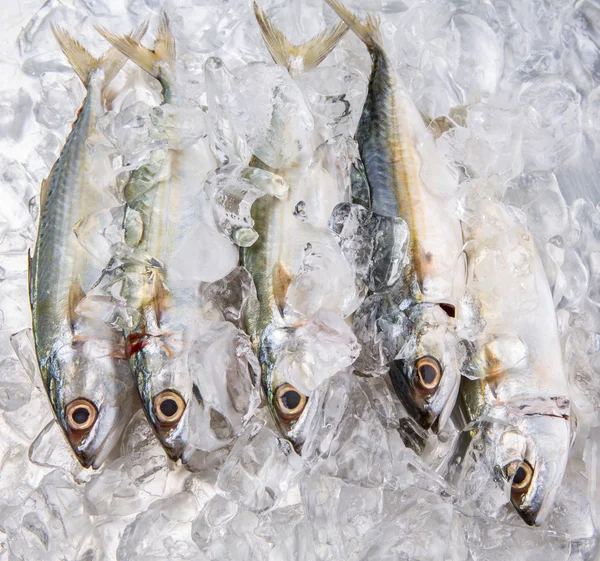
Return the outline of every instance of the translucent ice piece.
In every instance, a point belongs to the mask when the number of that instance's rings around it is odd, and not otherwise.
[[[239,328],[243,329],[243,313],[251,298],[256,299],[256,290],[251,276],[247,269],[243,267],[236,267],[230,274],[223,278],[210,284],[203,289],[202,294],[207,310],[214,305],[220,317],[214,318],[220,320],[229,321]]]
[[[217,492],[227,499],[241,505],[254,512],[261,512],[271,508],[279,502],[293,483],[302,466],[302,460],[295,452],[290,442],[278,436],[271,430],[258,423],[252,423],[247,427],[234,446],[229,457],[221,469],[216,485]]]
[[[135,446],[132,452],[122,456],[105,467],[101,473],[92,475],[85,489],[85,500],[88,510],[95,515],[112,516],[124,516],[142,511],[149,507],[152,502],[164,495],[169,470],[168,459],[145,419],[143,412],[139,411],[136,418],[125,431],[129,431],[132,424],[137,427],[144,439]],[[131,434],[128,439],[131,445]]]
[[[525,156],[533,165],[537,165],[541,169],[549,169],[564,162],[577,151],[580,140],[579,124],[581,117],[580,101],[581,97],[573,85],[565,79],[555,76],[540,76],[524,85],[519,96],[519,101],[525,112],[525,123],[523,135],[523,151]]]
[[[205,506],[199,516],[194,522],[192,528],[192,538],[206,558],[212,561],[234,561],[238,559],[244,559],[250,561],[261,561],[268,548],[266,542],[254,535],[254,530],[258,524],[258,519],[257,515],[244,509],[216,494]]]
[[[284,197],[288,190],[288,185],[281,177],[273,173],[256,168],[245,166],[230,165],[224,166],[209,174],[205,188],[205,192],[211,200],[214,219],[220,231],[234,243],[242,247],[248,247],[256,241],[258,234],[252,227],[254,223],[250,213],[253,202],[264,195],[274,196],[280,199]]]
[[[378,216],[359,205],[345,203],[337,206],[332,213],[329,225],[339,242],[346,260],[372,292],[378,292],[392,286],[400,278],[407,256],[409,233],[406,223],[401,219]]]
[[[12,91],[5,91],[0,94],[0,136],[5,137],[10,137],[15,141],[19,141],[23,133],[24,127],[30,115],[32,104],[31,98],[24,88]]]
[[[62,74],[52,73],[44,73],[41,77],[41,100],[35,104],[34,111],[37,122],[49,128],[53,129],[67,124],[74,121],[77,115],[77,111],[83,98],[83,92],[81,83],[77,77]]]
[[[280,168],[293,160],[309,142],[314,126],[314,121],[300,90],[285,68],[277,65],[258,63],[246,66],[233,77],[224,68],[222,61],[210,58],[206,65],[210,71],[227,75],[227,91],[221,88],[220,103],[214,108],[224,115],[226,123],[221,126],[213,126],[213,130],[233,131],[243,138],[254,155],[270,167],[275,169]],[[211,110],[209,93],[209,112]],[[227,132],[231,140],[231,132]],[[211,79],[210,73],[206,80]]]
[[[151,109],[150,114],[151,120],[154,126],[157,127],[159,134],[164,135],[168,142],[169,148],[175,150],[182,150],[192,145],[202,136],[206,135],[206,130],[204,113],[198,108],[167,104],[164,104]]]
[[[5,521],[5,528],[8,535],[9,548],[15,557],[35,561],[49,561],[53,559],[74,559],[81,543],[92,530],[91,520],[83,505],[80,489],[60,470],[55,470],[44,477],[37,488]]]
[[[81,466],[64,436],[61,429],[56,420],[52,419],[43,429],[29,448],[29,458],[31,462],[39,466],[59,468],[72,475],[73,479],[80,483],[89,479],[91,473]]]
[[[352,364],[358,355],[360,348],[353,333],[341,317],[330,312],[319,312],[306,323],[292,330],[286,329],[275,329],[268,335],[279,350],[275,367],[281,374],[282,378],[306,395],[310,395],[315,388],[323,381]]]
[[[10,341],[15,353],[19,359],[31,381],[39,390],[42,390],[42,381],[37,361],[33,339],[33,332],[31,328],[26,328],[10,336]]]
[[[113,254],[113,248],[114,244],[123,243],[123,222],[124,210],[123,206],[118,206],[104,209],[83,218],[74,226],[73,231],[79,242],[90,254],[94,258],[102,265],[108,263]]]
[[[367,290],[356,278],[347,262],[343,258],[340,248],[333,237],[327,230],[315,232],[314,236],[305,246],[303,262],[300,269],[291,282],[286,293],[286,304],[284,312],[284,318],[309,317],[321,310],[328,310],[345,317],[353,313],[363,300]]]
[[[29,402],[33,386],[27,376],[22,366],[16,358],[8,357],[0,361],[0,409],[4,411],[14,411],[21,408]]]
[[[192,522],[196,517],[198,512],[198,504],[192,493],[182,492],[167,498],[156,501],[145,511],[137,516],[133,522],[126,528],[117,550],[117,561],[162,561],[166,559],[173,561],[185,561],[199,559],[199,550],[190,537]]]
[[[526,213],[528,229],[541,236],[545,241],[564,233],[569,224],[566,203],[553,173],[547,172],[526,172],[509,182],[504,198],[504,202],[521,209]]]
[[[203,331],[198,335],[197,344],[189,357],[189,363],[194,372],[194,384],[198,399],[191,400],[188,419],[190,435],[189,439],[192,446],[201,450],[210,451],[223,447],[242,431],[244,422],[253,414],[260,402],[260,395],[258,385],[253,385],[254,377],[261,369],[253,352],[248,336],[229,322],[206,322]]]
[[[302,457],[309,465],[318,466],[323,473],[340,478],[347,482],[360,484],[364,486],[380,486],[394,483],[394,456],[402,455],[404,447],[399,435],[394,429],[397,425],[395,410],[389,391],[381,379],[366,380],[344,373],[331,378],[312,394],[310,406],[316,411],[307,430],[308,436],[303,446]],[[377,401],[372,400],[377,395]]]

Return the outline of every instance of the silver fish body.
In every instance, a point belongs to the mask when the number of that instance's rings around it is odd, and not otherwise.
[[[390,365],[390,374],[398,395],[407,409],[424,428],[439,429],[448,417],[454,405],[460,381],[460,374],[456,355],[455,306],[464,284],[464,272],[459,262],[463,244],[460,222],[449,207],[450,197],[457,186],[456,179],[447,169],[436,150],[433,138],[427,130],[422,117],[397,77],[383,46],[377,19],[370,17],[364,24],[337,0],[326,1],[367,46],[372,60],[372,66],[367,95],[356,134],[356,138],[370,188],[370,202],[372,211],[383,216],[400,217],[407,223],[410,233],[408,252],[409,261],[399,284],[390,291],[389,299],[397,306],[411,307],[407,337],[417,342],[414,352],[397,358]],[[437,307],[446,317],[431,311],[432,306]]]
[[[469,367],[475,379],[465,379],[461,385],[461,402],[468,421],[476,421],[482,417],[498,419],[503,429],[495,429],[485,436],[485,445],[497,464],[491,467],[495,472],[502,473],[511,486],[511,503],[528,525],[541,525],[551,512],[566,467],[572,438],[572,415],[553,300],[543,266],[529,234],[519,226],[514,226],[521,253],[528,256],[530,264],[526,284],[534,289],[536,304],[520,312],[512,310],[512,304],[496,292],[479,285],[478,267],[484,266],[490,255],[490,239],[475,232],[468,250],[467,290],[476,297],[465,300],[467,308],[475,301],[475,309],[466,310],[482,318],[485,326],[471,353]],[[503,282],[503,290],[510,291],[510,281]]]
[[[83,467],[99,467],[117,441],[129,417],[133,393],[125,356],[123,335],[89,313],[80,316],[77,307],[100,273],[95,259],[78,241],[74,228],[82,219],[104,208],[103,193],[94,182],[87,143],[96,130],[96,119],[103,110],[102,90],[124,62],[124,56],[120,63],[113,55],[97,62],[62,30],[54,29],[56,37],[69,58],[87,87],[87,95],[62,152],[42,187],[41,208],[36,246],[30,265],[30,298],[35,346],[41,374],[57,420]],[[109,76],[108,63],[115,65]]]

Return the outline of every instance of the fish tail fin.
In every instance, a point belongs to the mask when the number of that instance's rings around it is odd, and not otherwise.
[[[169,21],[165,12],[163,10],[153,50],[149,49],[140,44],[139,38],[132,36],[120,36],[100,27],[96,27],[97,31],[117,50],[144,70],[156,78],[161,77],[161,63],[165,63],[173,67],[175,60],[175,44],[174,39],[170,30]]]
[[[383,42],[380,30],[380,18],[376,15],[368,15],[365,23],[361,22],[358,17],[347,8],[338,0],[325,0],[329,5],[338,15],[363,42],[370,51],[379,50],[383,47]]]
[[[96,58],[91,55],[80,42],[73,38],[64,28],[52,25],[52,31],[59,45],[65,54],[71,65],[84,85],[87,87],[91,73],[100,68],[104,68],[104,89],[107,87],[123,66],[127,59],[117,49],[113,48],[109,49],[101,58]],[[144,22],[131,36],[133,40],[139,40],[146,33],[148,22]]]
[[[348,26],[342,22],[330,29],[326,30],[299,46],[293,45],[277,27],[262,9],[254,1],[254,12],[262,34],[268,49],[273,59],[276,63],[286,67],[290,73],[299,74],[317,67],[333,49],[348,30]]]

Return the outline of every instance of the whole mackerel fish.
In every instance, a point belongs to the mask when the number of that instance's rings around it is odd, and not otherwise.
[[[566,467],[572,438],[572,420],[567,378],[564,368],[554,302],[543,266],[530,234],[519,224],[500,233],[490,233],[482,228],[474,229],[465,248],[468,263],[467,282],[467,297],[458,306],[459,317],[481,318],[485,327],[477,340],[468,365],[472,375],[462,380],[460,405],[468,423],[486,417],[501,421],[485,432],[483,454],[492,459],[494,473],[501,473],[511,486],[510,501],[526,524],[539,526],[550,515]],[[493,270],[491,276],[502,279],[495,291],[485,286],[488,263],[495,252],[507,253],[506,232],[512,233],[512,239],[517,240],[520,256],[527,255],[529,260],[527,281],[501,276],[503,272]],[[515,312],[513,300],[507,301],[506,292],[523,291],[525,283],[537,299],[525,310]],[[481,216],[493,216],[494,212],[487,208]]]
[[[400,217],[407,223],[410,233],[408,252],[409,262],[400,281],[390,292],[381,309],[382,314],[400,308],[404,311],[409,329],[406,339],[411,341],[409,345],[403,345],[403,354],[390,363],[390,373],[396,392],[409,413],[422,427],[436,431],[442,427],[450,415],[458,395],[460,375],[456,352],[458,338],[455,331],[455,305],[464,284],[464,268],[459,265],[463,242],[460,221],[450,208],[450,196],[457,186],[456,180],[447,170],[424,123],[423,117],[398,79],[383,46],[378,19],[370,16],[364,24],[338,0],[325,0],[368,48],[373,64],[366,99],[356,134],[356,138],[370,188],[371,211],[382,216]],[[368,298],[363,307],[372,305]]]
[[[201,259],[202,247],[200,240],[190,240],[189,235],[198,219],[204,178],[214,164],[209,155],[197,145],[181,145],[176,137],[174,144],[158,158],[132,172],[124,192],[126,203],[124,223],[127,244],[133,253],[124,259],[123,267],[125,280],[123,294],[132,315],[131,323],[125,329],[130,367],[145,413],[165,451],[173,461],[187,461],[194,450],[191,439],[193,417],[190,413],[193,399],[200,403],[203,399],[193,381],[194,367],[191,362],[197,354],[195,343],[202,318],[197,304],[198,282],[193,270],[195,259]],[[110,43],[140,67],[159,81],[162,89],[162,109],[168,112],[168,105],[179,109],[184,105],[176,74],[176,47],[167,16],[163,12],[153,49],[148,49],[129,37],[121,37],[103,29],[97,29]]]
[[[271,196],[265,196],[257,200],[252,207],[253,226],[260,236],[253,246],[242,248],[241,263],[252,275],[257,291],[259,303],[257,309],[248,310],[245,316],[245,327],[251,338],[261,364],[261,376],[269,407],[283,435],[297,446],[301,446],[305,436],[304,432],[308,397],[291,385],[276,365],[279,350],[277,336],[273,336],[281,327],[293,331],[293,327],[286,327],[283,318],[283,310],[287,290],[292,280],[292,252],[303,250],[306,241],[302,236],[302,223],[294,217],[292,195],[288,194],[287,198],[281,200]],[[293,78],[318,66],[327,56],[347,31],[347,26],[341,23],[299,46],[292,45],[255,3],[254,10],[265,42],[275,62],[286,67]],[[291,185],[291,191],[300,171],[307,163],[307,154],[301,153],[299,157],[283,169],[271,169],[254,156],[249,165],[275,173]],[[278,120],[275,114],[272,121],[277,124]]]
[[[96,132],[97,117],[103,113],[103,93],[127,59],[115,49],[111,49],[100,59],[95,59],[63,29],[56,27],[53,32],[60,46],[87,90],[87,94],[60,156],[41,188],[39,225],[35,250],[30,262],[30,298],[35,347],[41,375],[57,420],[83,467],[99,467],[118,440],[129,416],[133,391],[126,360],[123,335],[88,312],[84,315],[79,314],[78,306],[91,286],[98,280],[98,263],[78,240],[74,230],[78,223],[88,216],[103,209],[106,193],[95,183],[91,168],[93,160],[86,143]],[[145,25],[134,36],[141,39],[145,31]]]

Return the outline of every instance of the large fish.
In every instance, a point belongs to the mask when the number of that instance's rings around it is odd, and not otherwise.
[[[356,134],[356,138],[370,188],[371,211],[382,216],[400,217],[407,223],[410,233],[408,252],[409,262],[401,279],[382,306],[382,313],[394,315],[392,309],[402,307],[409,345],[404,345],[402,356],[390,362],[390,373],[395,389],[409,413],[425,428],[440,429],[450,415],[458,393],[460,377],[456,354],[455,303],[464,282],[464,267],[457,266],[463,244],[460,222],[450,208],[450,196],[456,188],[456,180],[447,170],[426,127],[422,116],[398,79],[383,46],[378,20],[370,15],[364,24],[337,0],[325,0],[366,46],[373,62],[366,99]],[[372,304],[368,299],[364,306]]]
[[[241,262],[251,273],[257,290],[259,303],[257,309],[249,310],[246,316],[246,327],[261,361],[262,381],[270,409],[284,436],[299,446],[302,442],[308,397],[294,387],[276,365],[279,352],[280,335],[283,329],[291,334],[294,328],[285,324],[282,314],[287,290],[292,280],[292,252],[301,252],[307,240],[302,237],[301,223],[293,214],[293,194],[282,200],[269,196],[262,197],[253,204],[252,213],[254,228],[259,234],[258,240],[251,246],[242,249]],[[347,30],[347,26],[341,23],[300,46],[293,46],[255,3],[255,14],[265,41],[275,62],[286,67],[293,78],[319,65],[335,46]],[[268,170],[284,178],[291,186],[292,193],[300,170],[306,167],[307,153],[301,153],[299,157],[287,167],[279,169],[271,169],[254,156],[250,166]],[[279,122],[274,114],[273,123]]]
[[[553,299],[540,257],[537,253],[530,234],[518,224],[508,229],[490,234],[480,227],[474,230],[466,247],[468,259],[467,296],[458,306],[460,318],[475,318],[484,326],[476,341],[469,366],[473,379],[464,379],[461,385],[461,404],[467,421],[475,421],[483,417],[499,419],[500,423],[484,432],[484,454],[492,460],[494,473],[502,473],[511,486],[511,502],[528,525],[541,525],[550,513],[567,463],[572,436],[570,402]],[[511,260],[512,268],[506,263],[505,270],[525,271],[520,278],[499,270],[509,255],[518,256],[519,262]],[[518,310],[515,301],[526,291],[533,295],[531,299],[521,298],[526,309]],[[482,215],[493,216],[488,208]]]
[[[127,59],[115,49],[111,49],[100,59],[95,59],[63,29],[53,28],[54,35],[88,92],[59,158],[42,186],[40,200],[41,210],[35,251],[30,263],[30,299],[36,352],[42,377],[56,417],[70,444],[83,466],[98,468],[118,439],[127,420],[133,393],[126,363],[123,335],[88,313],[80,316],[78,305],[97,278],[98,270],[97,262],[77,239],[74,229],[80,221],[103,208],[106,193],[94,182],[91,157],[87,143],[96,130],[97,117],[103,113],[103,93]],[[135,35],[139,40],[145,31],[144,26]]]
[[[134,171],[125,188],[126,209],[124,223],[127,243],[133,250],[132,255],[125,259],[123,267],[125,282],[124,295],[133,320],[126,330],[130,366],[147,417],[166,452],[172,460],[187,459],[187,453],[194,451],[190,445],[190,405],[193,400],[202,401],[199,389],[193,384],[195,343],[202,318],[197,302],[198,284],[193,265],[201,259],[202,240],[188,238],[200,214],[203,181],[214,162],[198,145],[180,146],[176,142],[158,158]],[[144,70],[158,80],[162,87],[163,109],[167,114],[169,105],[177,110],[184,106],[176,74],[176,48],[167,16],[163,14],[152,51],[128,37],[118,36],[102,29],[98,30],[110,43]]]

